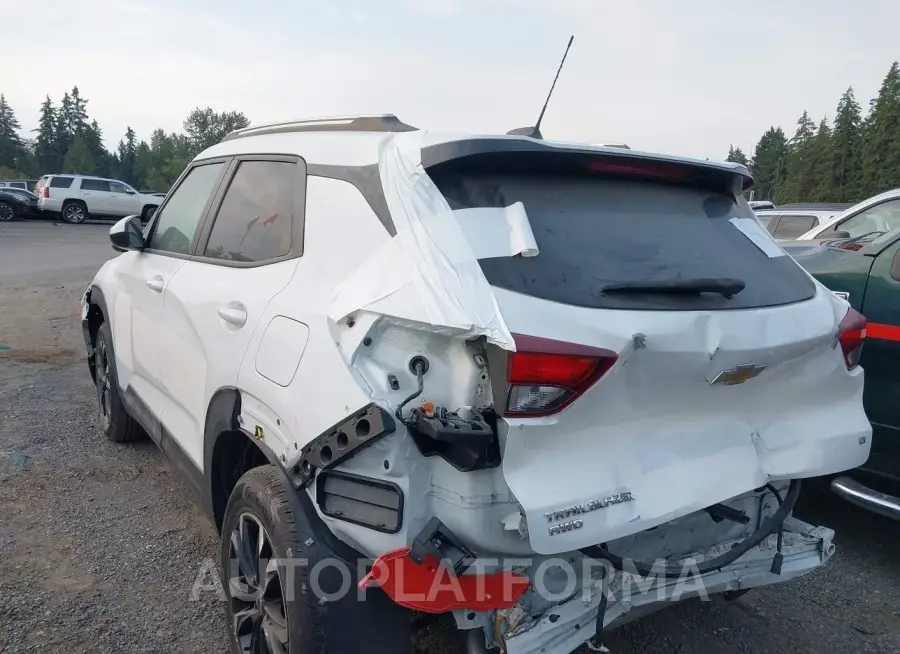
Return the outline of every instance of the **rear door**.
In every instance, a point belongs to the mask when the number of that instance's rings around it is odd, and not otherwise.
[[[163,311],[166,301],[167,289],[175,274],[187,261],[199,236],[199,228],[224,173],[228,161],[220,160],[193,165],[177,183],[167,202],[148,229],[147,245],[143,252],[124,252],[120,281],[122,291],[116,295],[113,326],[120,383],[123,389],[130,389],[157,419],[161,418],[166,401],[162,388],[163,356],[172,340],[170,327],[163,319]]]
[[[80,181],[80,190],[79,197],[86,203],[89,213],[105,215],[112,215],[113,204],[109,181],[89,178],[82,178],[76,182]]]
[[[494,400],[506,414],[502,474],[526,513],[532,546],[542,554],[562,552],[635,533],[762,486],[769,480],[821,475],[859,465],[868,454],[868,443],[858,439],[870,430],[861,405],[862,370],[849,371],[834,338],[847,306],[812,280],[761,228],[744,200],[732,188],[671,165],[630,160],[625,164],[566,164],[559,156],[543,167],[537,157],[501,160],[503,168],[475,156],[428,171],[453,209],[523,203],[540,253],[536,257],[492,257],[479,261],[510,331],[524,344],[543,343],[544,353],[577,355],[566,372],[544,365],[500,366],[500,374],[533,376],[521,387],[494,383]],[[647,284],[675,285],[711,279],[739,280],[745,287],[731,296],[700,292],[653,292]],[[582,394],[559,406],[553,380],[578,369],[601,352],[608,366],[566,381]],[[554,516],[579,514],[585,506],[588,510],[562,529]],[[635,175],[607,173],[603,170],[635,171]]]
[[[171,282],[162,318],[169,336],[165,350],[161,354],[163,384],[167,402],[163,417],[163,425],[197,467],[203,469],[203,440],[207,408],[214,393],[222,387],[236,387],[241,361],[266,306],[291,280],[303,249],[303,213],[306,171],[304,162],[299,157],[260,156],[235,157],[200,236],[196,255],[178,270]]]

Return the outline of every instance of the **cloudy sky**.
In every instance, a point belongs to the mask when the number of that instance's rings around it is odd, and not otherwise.
[[[893,60],[900,58],[900,0],[758,0],[740,3],[719,0],[301,0],[42,0],[39,11],[14,24],[14,38],[22,47],[17,57],[5,45],[0,86],[26,131],[36,126],[39,104],[48,93],[54,101],[76,83],[110,144],[117,142],[129,124],[145,139],[156,126],[178,131],[185,115],[196,106],[245,111],[252,122],[334,114],[389,112],[416,126],[457,131],[500,132],[534,122],[570,34],[576,38],[542,127],[546,138],[595,142],[623,141],[637,149],[723,159],[731,142],[751,151],[762,131],[776,123],[792,133],[797,116],[806,108],[815,119],[832,115],[840,94],[851,84],[865,109]]]

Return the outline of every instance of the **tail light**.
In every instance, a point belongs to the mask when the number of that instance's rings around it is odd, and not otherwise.
[[[43,186],[40,190],[40,196],[45,199],[49,198],[49,187],[47,186]]]
[[[514,335],[517,351],[508,355],[506,404],[504,415],[511,417],[529,417],[546,416],[559,412],[577,399],[613,366],[617,359],[616,353],[604,349],[524,335]]]
[[[866,318],[851,307],[838,326],[838,338],[846,365],[848,370],[852,370],[859,365],[862,349],[866,336]]]

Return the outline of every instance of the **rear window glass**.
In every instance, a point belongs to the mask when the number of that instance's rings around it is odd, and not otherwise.
[[[67,188],[71,187],[74,178],[70,177],[65,177],[55,176],[51,178],[49,186],[52,188]]]
[[[698,188],[646,181],[552,175],[441,172],[431,170],[430,174],[453,209],[476,207],[501,207],[523,202],[540,252],[535,258],[505,257],[480,260],[481,267],[492,286],[557,302],[592,308],[665,310],[740,309],[781,305],[809,299],[815,295],[815,285],[789,255],[770,258],[729,221],[732,217],[754,218],[746,203],[737,204],[730,194]],[[694,279],[701,278],[735,278],[745,281],[745,289],[728,299],[714,294],[675,295],[602,293],[603,286],[613,284]]]

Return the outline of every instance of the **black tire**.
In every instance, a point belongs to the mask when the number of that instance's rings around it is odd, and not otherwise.
[[[10,203],[5,201],[0,201],[0,222],[4,222],[11,221],[16,217],[16,210],[14,206]]]
[[[240,478],[230,496],[222,523],[220,561],[232,653],[339,654],[412,654],[409,626],[409,612],[395,604],[379,589],[366,591],[365,602],[358,600],[356,586],[358,575],[356,558],[338,569],[338,560],[348,560],[333,550],[320,522],[314,527],[311,521],[318,519],[310,504],[298,512],[291,508],[309,500],[302,492],[287,488],[283,473],[270,464],[252,469]],[[239,562],[238,551],[260,552],[259,559],[247,555]],[[252,650],[254,631],[262,647]],[[266,578],[262,589],[252,578]],[[262,545],[257,539],[261,536],[266,540]],[[292,499],[287,493],[298,493]],[[277,646],[269,645],[274,638]]]
[[[116,370],[112,336],[108,323],[104,322],[99,328],[94,345],[94,361],[97,393],[101,427],[108,439],[114,442],[130,442],[142,437],[146,434],[139,425],[126,411],[121,399]]]
[[[62,206],[60,214],[62,221],[71,224],[82,224],[89,216],[86,206],[82,202],[74,201],[67,201]]]

